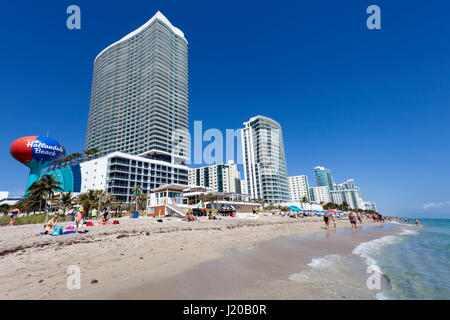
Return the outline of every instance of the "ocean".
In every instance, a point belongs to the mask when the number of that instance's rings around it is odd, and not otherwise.
[[[354,231],[350,228],[340,228],[309,235],[288,235],[247,247],[236,247],[228,250],[224,257],[202,263],[170,279],[136,288],[139,296],[148,298],[187,299],[309,299],[317,300],[328,299],[348,300],[353,299],[450,299],[450,221],[422,219],[421,226],[392,222],[387,222],[380,226],[370,226],[358,223],[358,230]]]
[[[379,299],[450,299],[450,220],[436,219],[420,219],[421,227],[405,224],[398,224],[400,231],[398,235],[381,237],[381,239],[361,244],[353,252],[367,258],[369,263],[375,263],[390,280],[391,290],[383,290],[375,296]]]

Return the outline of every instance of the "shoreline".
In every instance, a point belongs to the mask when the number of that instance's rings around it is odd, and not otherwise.
[[[260,243],[288,235],[309,235],[325,231],[322,218],[312,217],[301,219],[262,215],[259,220],[254,221],[223,217],[219,220],[202,219],[198,222],[182,222],[174,218],[165,218],[163,223],[158,223],[154,218],[141,218],[137,219],[121,218],[119,225],[88,227],[89,232],[82,235],[67,235],[55,237],[38,235],[43,226],[27,225],[11,227],[0,234],[0,275],[4,280],[0,285],[0,299],[104,299],[117,297],[123,293],[148,283],[168,280],[206,262],[223,257],[228,249],[251,247]],[[81,272],[81,290],[68,290],[66,286],[67,267],[71,265],[77,265]],[[337,220],[338,229],[351,228],[348,219]],[[363,226],[374,226],[383,224],[365,220]]]

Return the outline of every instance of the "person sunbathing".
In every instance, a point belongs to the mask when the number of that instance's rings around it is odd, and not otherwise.
[[[47,222],[44,227],[45,229],[45,234],[51,234],[53,230],[53,227],[57,224],[57,220],[58,216],[56,214],[48,221]]]
[[[187,213],[186,216],[186,220],[187,222],[196,220],[196,217],[194,216],[189,213]]]
[[[100,223],[101,225],[105,225],[110,224],[109,217],[108,219],[107,214],[104,214]]]

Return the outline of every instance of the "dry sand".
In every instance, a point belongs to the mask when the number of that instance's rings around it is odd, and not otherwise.
[[[163,223],[157,222],[155,218],[141,218],[137,219],[121,218],[119,225],[99,226],[87,227],[88,233],[79,235],[71,234],[54,237],[40,234],[43,225],[28,225],[0,228],[0,299],[109,299],[143,284],[164,280],[181,273],[200,263],[223,256],[226,249],[237,247],[246,247],[284,235],[295,234],[310,234],[323,231],[324,224],[322,218],[312,217],[300,219],[267,215],[261,215],[260,219],[255,221],[224,217],[219,220],[207,220],[204,216],[197,221],[187,223],[175,218],[165,218]],[[67,268],[71,265],[77,265],[81,272],[81,289],[67,290]],[[338,228],[351,227],[348,219],[337,220]],[[364,225],[376,225],[370,221],[364,221]]]

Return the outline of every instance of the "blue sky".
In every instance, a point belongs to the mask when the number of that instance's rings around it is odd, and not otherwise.
[[[354,177],[361,190],[364,199],[376,202],[381,212],[387,215],[417,216],[450,218],[449,122],[450,116],[450,27],[448,20],[449,1],[312,1],[168,1],[43,1],[7,2],[2,5],[0,24],[2,47],[0,51],[0,113],[3,123],[0,145],[3,155],[0,159],[0,190],[8,190],[14,195],[21,195],[29,171],[9,155],[9,146],[16,138],[29,135],[46,135],[58,139],[70,153],[83,150],[87,120],[94,58],[103,49],[146,22],[158,9],[176,26],[184,31],[189,44],[190,121],[203,120],[203,128],[238,128],[253,115],[260,114],[273,118],[282,124],[289,175],[307,174],[314,186],[313,168],[319,164],[331,169],[336,183]],[[381,7],[382,30],[366,29],[366,9],[371,3]],[[67,30],[66,25],[66,9],[71,3],[81,7],[81,30]]]

